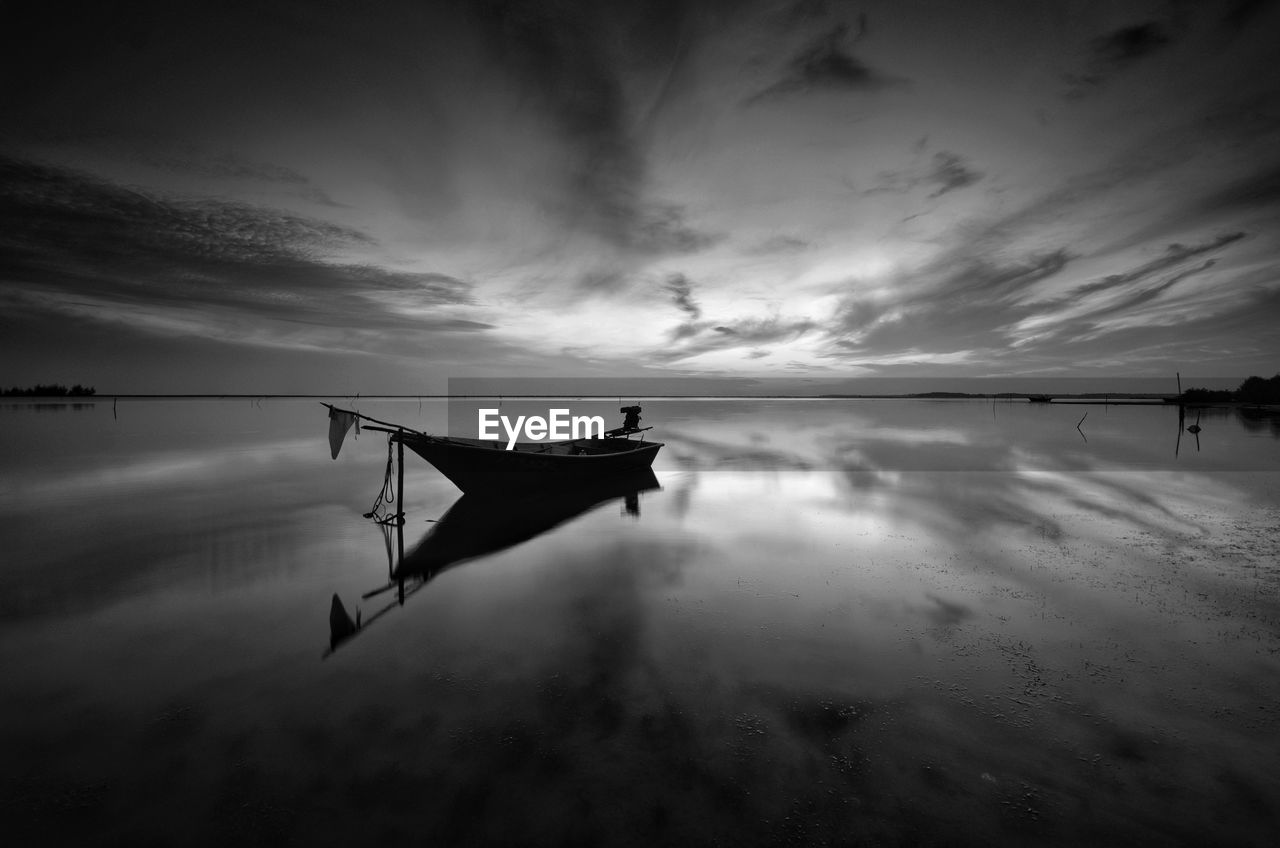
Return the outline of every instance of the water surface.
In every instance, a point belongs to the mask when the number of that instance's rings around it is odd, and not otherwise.
[[[515,545],[451,565],[397,604],[394,591],[361,598],[387,583],[397,541],[364,517],[382,485],[386,437],[367,431],[330,460],[324,410],[312,401],[137,401],[0,405],[0,659],[6,674],[0,714],[0,803],[16,829],[82,844],[199,843],[343,844],[430,839],[445,844],[1120,844],[1267,844],[1276,824],[1280,624],[1280,428],[1273,417],[1234,410],[1203,411],[1199,445],[1174,407],[1040,405],[957,401],[644,401],[645,422],[665,445],[654,467],[661,488],[603,502]],[[409,551],[458,500],[457,490],[413,456],[406,467]],[[440,401],[360,401],[361,412],[438,433],[463,414]],[[330,655],[329,610],[334,595],[369,624]],[[492,514],[495,538],[521,518],[517,507]]]

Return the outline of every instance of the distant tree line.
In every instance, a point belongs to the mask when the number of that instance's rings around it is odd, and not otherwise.
[[[2,394],[6,397],[88,397],[96,394],[96,388],[88,387],[77,384],[69,388],[63,385],[52,384],[50,385],[38,385],[26,388],[14,387],[5,389]]]
[[[1280,373],[1268,379],[1256,376],[1249,377],[1236,390],[1212,390],[1201,388],[1192,388],[1185,391],[1181,397],[1183,401],[1198,402],[1238,402],[1266,404],[1280,403]]]

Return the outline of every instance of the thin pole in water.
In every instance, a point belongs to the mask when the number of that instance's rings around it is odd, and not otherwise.
[[[397,517],[398,570],[403,567],[404,551],[405,497],[403,464],[404,458],[403,437],[404,433],[401,429],[397,443],[397,493],[399,510]],[[404,582],[402,576],[398,586],[398,596],[400,604],[404,604]]]
[[[404,462],[403,431],[401,431],[397,439],[397,488],[399,503],[398,518],[402,527],[405,520],[405,506],[404,473],[403,464]]]

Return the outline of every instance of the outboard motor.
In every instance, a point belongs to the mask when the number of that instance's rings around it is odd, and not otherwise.
[[[619,411],[625,415],[623,424],[620,429],[624,431],[632,431],[639,428],[641,407],[637,406],[631,406],[621,407]]]

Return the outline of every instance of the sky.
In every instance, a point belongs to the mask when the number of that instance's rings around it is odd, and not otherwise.
[[[859,379],[929,378],[942,391],[966,378],[1149,377],[1165,386],[1174,373],[1231,380],[1280,370],[1280,2],[839,2],[825,0],[360,2],[5,2],[0,66],[0,384],[83,383],[104,392],[439,394],[460,377],[726,378],[798,387],[856,385]]]

